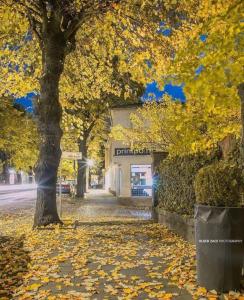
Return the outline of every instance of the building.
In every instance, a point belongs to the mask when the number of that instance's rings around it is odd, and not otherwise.
[[[143,200],[144,199],[150,202],[152,198],[152,156],[148,150],[133,150],[129,148],[129,146],[120,141],[110,138],[107,143],[105,151],[105,188],[117,196],[121,198],[139,199]],[[112,128],[117,125],[121,125],[124,127],[129,128],[131,127],[130,114],[135,112],[141,104],[130,104],[112,108],[110,112],[110,124]]]

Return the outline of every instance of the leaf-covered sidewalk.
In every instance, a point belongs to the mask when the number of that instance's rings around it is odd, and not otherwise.
[[[195,281],[195,252],[194,247],[176,236],[160,225],[141,221],[124,221],[106,218],[91,219],[74,229],[68,223],[62,228],[55,226],[48,229],[31,230],[32,218],[24,216],[9,217],[1,218],[0,232],[2,236],[0,242],[0,299],[46,299],[50,300],[57,299],[99,299],[103,300],[124,299],[177,299],[181,300],[192,299],[214,299],[218,297],[213,293],[206,293],[205,289],[197,287]]]

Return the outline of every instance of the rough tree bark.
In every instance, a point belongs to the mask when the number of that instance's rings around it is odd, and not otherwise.
[[[240,98],[241,104],[241,142],[240,146],[241,164],[244,169],[244,83],[242,83],[238,85],[238,93]]]
[[[82,160],[78,161],[78,165],[77,184],[77,191],[76,196],[81,198],[84,197],[84,193],[86,192],[86,174],[87,164],[86,160],[87,156],[87,137],[84,133],[82,140],[79,140],[79,150],[82,154]]]
[[[40,97],[40,102],[38,106],[38,124],[41,140],[40,152],[37,164],[35,169],[36,179],[38,185],[37,190],[37,196],[36,209],[34,219],[34,227],[39,226],[45,226],[51,223],[62,223],[57,213],[56,198],[56,189],[57,173],[61,155],[60,142],[62,135],[62,131],[60,127],[60,123],[62,115],[62,110],[59,101],[59,83],[60,77],[63,71],[66,47],[66,42],[64,34],[61,30],[58,22],[53,21],[48,23],[43,33],[42,46],[42,77],[40,81],[41,88]]]

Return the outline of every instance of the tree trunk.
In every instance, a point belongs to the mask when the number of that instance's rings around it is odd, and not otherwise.
[[[238,87],[238,93],[240,98],[241,104],[241,141],[240,148],[241,164],[244,169],[244,83],[241,83]]]
[[[57,213],[56,196],[56,190],[57,174],[61,156],[60,142],[62,135],[62,131],[60,125],[62,114],[62,110],[59,101],[59,85],[60,77],[63,71],[65,57],[66,43],[62,32],[59,26],[53,26],[57,24],[49,24],[43,35],[42,58],[43,56],[42,67],[42,77],[40,81],[41,90],[40,91],[40,102],[38,105],[38,127],[41,137],[40,151],[38,161],[35,170],[36,180],[38,185],[37,190],[37,199],[34,220],[34,227],[39,226],[45,226],[52,223],[62,223]]]
[[[82,141],[81,139],[79,142],[79,150],[82,154],[82,160],[79,160],[78,163],[77,185],[77,192],[76,196],[79,197],[84,197],[84,193],[86,192],[86,179],[87,161],[86,163],[87,155],[87,140],[85,134]]]
[[[7,160],[5,160],[3,164],[3,174],[4,182],[7,184],[9,184],[9,165]]]

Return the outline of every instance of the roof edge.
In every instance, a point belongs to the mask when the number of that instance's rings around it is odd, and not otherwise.
[[[144,103],[142,102],[138,102],[136,103],[132,103],[122,104],[111,106],[110,110],[111,108],[111,110],[118,109],[123,109],[135,107],[139,107],[143,106]]]

